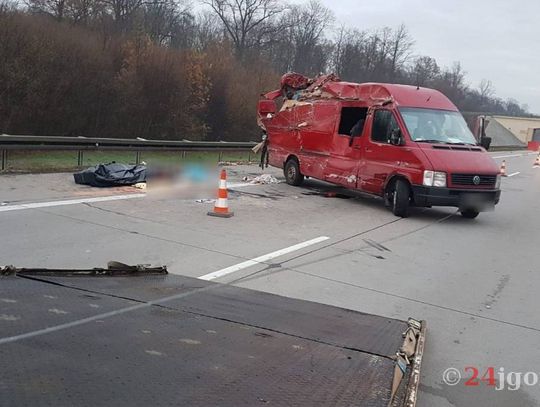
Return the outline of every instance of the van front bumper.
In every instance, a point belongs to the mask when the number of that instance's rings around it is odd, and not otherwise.
[[[475,189],[461,189],[421,186],[413,184],[412,188],[414,205],[422,207],[435,206],[451,206],[463,209],[469,209],[488,210],[499,202],[501,192],[499,189],[495,190]]]

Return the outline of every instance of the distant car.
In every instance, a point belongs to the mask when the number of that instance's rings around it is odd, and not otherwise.
[[[258,104],[258,122],[268,135],[269,164],[283,169],[288,184],[301,185],[304,175],[384,197],[396,216],[407,217],[411,206],[457,206],[465,218],[475,218],[481,211],[492,210],[500,198],[500,178],[498,166],[484,148],[478,145],[458,110],[446,96],[436,90],[412,86],[374,83],[359,84],[344,82],[331,74],[299,82],[297,76],[293,85],[287,84],[287,75],[282,80],[282,89],[268,93]],[[280,108],[277,102],[280,98],[284,99]],[[300,90],[293,87],[301,82]]]

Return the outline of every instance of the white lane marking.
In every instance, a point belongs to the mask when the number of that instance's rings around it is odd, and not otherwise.
[[[227,189],[237,188],[241,188],[249,186],[260,185],[260,184],[242,183],[228,183],[227,187],[229,188]]]
[[[516,173],[509,174],[508,177],[512,177],[516,175],[520,174],[520,172],[514,172]]]
[[[534,152],[529,152],[527,153],[518,154],[506,155],[498,156],[494,156],[491,158],[497,159],[504,158],[519,157],[523,157],[535,154],[538,154]]]
[[[128,194],[126,195],[119,195],[99,197],[57,201],[41,202],[11,205],[4,206],[0,206],[0,212],[20,210],[31,209],[60,206],[71,205],[85,203],[103,202],[129,199],[142,198],[146,196],[146,194]]]
[[[493,156],[494,159],[508,158],[515,157],[520,157],[524,155],[521,154],[516,154],[512,155],[508,155],[498,156]]]
[[[104,319],[134,311],[147,308],[156,305],[183,298],[196,293],[207,291],[215,287],[213,284],[202,288],[163,298],[119,309],[66,323],[45,328],[13,336],[0,338],[0,345],[39,336],[46,334],[55,332],[70,328],[76,327],[91,322],[103,322]]]
[[[272,259],[301,249],[324,241],[330,238],[326,236],[322,236],[317,238],[294,245],[250,260],[213,272],[199,277],[199,279],[209,281],[216,279],[241,270],[267,261]]]
[[[78,320],[33,331],[13,336],[0,338],[0,345],[47,334],[82,325],[91,322],[103,322],[104,319],[157,305],[187,297],[197,293],[208,291],[216,287],[212,284],[201,288],[159,299],[146,302],[100,314]],[[286,248],[276,252],[251,260],[254,264],[258,264],[264,258],[269,259],[268,256],[277,257],[276,253],[280,252],[282,255],[304,247],[318,243],[330,238],[322,235],[321,237]],[[1,314],[0,319],[5,315]],[[13,316],[6,316],[5,317],[10,318]],[[259,262],[256,261],[258,258]]]

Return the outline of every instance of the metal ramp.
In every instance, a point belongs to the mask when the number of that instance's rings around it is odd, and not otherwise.
[[[31,406],[38,405],[71,406],[125,405],[138,406],[332,406],[387,406],[390,401],[395,365],[394,356],[403,343],[403,332],[409,327],[406,322],[343,309],[175,275],[83,277],[44,275],[12,275],[0,277],[0,405],[5,406]],[[422,353],[420,348],[402,381],[392,406],[414,406]],[[424,328],[419,341],[423,347]]]

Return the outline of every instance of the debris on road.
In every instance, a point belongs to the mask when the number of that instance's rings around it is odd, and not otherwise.
[[[144,190],[148,187],[147,186],[146,182],[139,182],[141,183],[134,184],[133,187],[139,189]]]
[[[251,179],[247,176],[243,178],[243,181],[248,182],[252,184],[276,184],[280,182],[277,178],[270,174],[263,174],[252,179]]]
[[[7,276],[7,275],[34,276],[84,276],[111,276],[134,275],[157,275],[168,274],[167,267],[163,266],[153,267],[146,264],[140,264],[132,266],[116,261],[109,261],[106,268],[80,269],[61,269],[39,268],[17,268],[13,266],[7,266],[0,269],[0,275]]]
[[[73,174],[75,183],[97,187],[108,187],[134,185],[146,181],[146,165],[126,165],[113,162],[108,164],[101,164]]]

